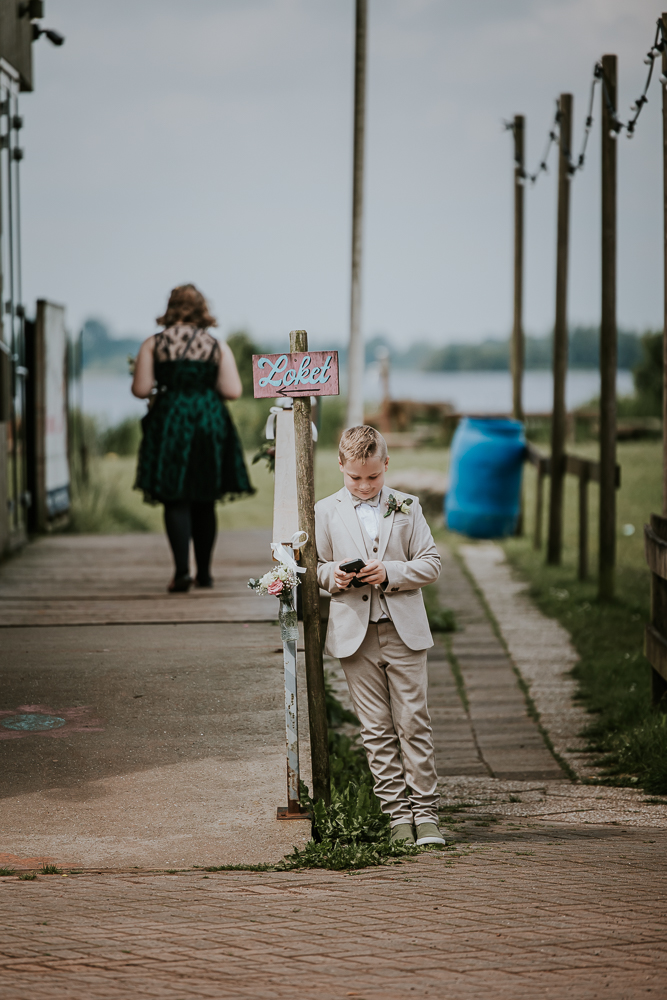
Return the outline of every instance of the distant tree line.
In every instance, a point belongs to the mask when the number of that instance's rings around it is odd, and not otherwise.
[[[459,371],[509,371],[509,340],[488,339],[480,343],[453,343],[437,349],[427,342],[413,342],[404,349],[396,348],[386,336],[378,335],[367,340],[365,346],[367,364],[376,361],[378,349],[388,349],[392,366],[420,370],[454,372]],[[118,339],[111,337],[104,323],[96,319],[88,319],[83,326],[83,363],[85,369],[117,373],[128,373],[127,356],[136,356],[142,338],[129,337]],[[596,370],[599,365],[599,328],[578,326],[571,329],[569,341],[569,368]],[[236,331],[227,338],[237,357],[246,393],[252,386],[250,367],[252,354],[262,351],[276,352],[282,349],[279,343],[256,343],[247,331]],[[550,369],[552,360],[552,337],[527,337],[525,345],[525,366],[527,370]],[[618,368],[633,370],[641,363],[644,356],[641,336],[623,330],[618,336]],[[333,345],[313,337],[312,349],[324,349]],[[346,347],[338,347],[340,365],[344,368],[347,360]]]
[[[424,369],[439,371],[509,371],[510,365],[509,340],[488,339],[479,344],[451,344],[433,351],[421,364]],[[578,327],[571,328],[569,339],[569,367],[575,369],[597,369],[599,365],[599,329],[594,327]],[[550,369],[552,362],[552,337],[537,338],[528,336],[525,341],[525,366],[527,370]],[[626,332],[618,332],[618,368],[632,370],[640,362],[642,355],[641,341],[637,334]]]

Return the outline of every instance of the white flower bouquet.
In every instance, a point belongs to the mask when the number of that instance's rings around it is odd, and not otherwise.
[[[292,590],[299,582],[297,574],[294,569],[284,563],[280,563],[278,567],[267,572],[259,579],[249,579],[247,586],[261,596],[270,595],[278,597],[282,603],[292,603]]]

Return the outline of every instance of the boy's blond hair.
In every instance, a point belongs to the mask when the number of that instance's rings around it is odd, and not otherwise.
[[[369,458],[376,456],[386,460],[388,454],[386,440],[376,429],[368,425],[359,425],[346,430],[341,437],[339,445],[339,461],[343,466],[348,461],[360,461],[364,465]]]

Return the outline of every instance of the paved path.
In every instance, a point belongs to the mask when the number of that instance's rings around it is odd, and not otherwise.
[[[217,543],[213,572],[216,582],[215,591],[193,589],[188,595],[166,593],[166,586],[173,572],[172,561],[165,538],[159,534],[99,535],[58,535],[37,539],[17,557],[0,566],[0,626],[127,624],[142,623],[272,621],[276,616],[275,599],[255,596],[246,589],[247,578],[263,574],[270,563],[270,531],[222,532]]]
[[[258,598],[246,589],[247,577],[269,566],[268,532],[222,534],[217,545],[216,590],[182,595],[165,594],[170,568],[166,540],[160,536],[60,537],[42,540],[0,569],[0,602],[3,679],[0,706],[0,864],[29,868],[39,858],[77,867],[172,866],[277,860],[311,835],[309,822],[276,822],[276,808],[286,803],[282,647],[275,623],[276,601]],[[56,719],[55,729],[26,733],[6,727],[15,716],[31,714]],[[309,779],[306,705],[302,706],[304,778]]]
[[[441,784],[441,824],[447,831],[449,850],[410,863],[357,873],[206,873],[191,866],[275,859],[308,836],[307,823],[277,824],[274,807],[284,800],[281,657],[277,629],[267,618],[276,610],[242,591],[247,576],[264,568],[266,539],[260,532],[219,540],[218,592],[174,598],[162,592],[170,571],[163,538],[76,539],[74,554],[61,539],[47,539],[0,571],[0,618],[5,682],[0,709],[1,864],[33,870],[42,859],[60,863],[68,875],[39,875],[34,882],[2,877],[0,981],[7,1000],[92,1000],[293,997],[399,1000],[422,995],[444,1000],[472,997],[630,1000],[665,995],[665,851],[667,847],[667,799],[657,804],[633,790],[571,784],[550,752],[527,709],[515,667],[526,667],[526,649],[510,636],[511,661],[467,575],[445,550],[440,599],[457,612],[460,632],[440,638],[429,655],[430,698]],[[501,623],[517,623],[500,568],[479,557],[476,574]],[[65,721],[59,729],[16,737],[1,721],[19,710],[56,714]],[[545,625],[536,618],[530,626],[536,636]]]
[[[614,828],[549,828],[495,832],[488,842],[478,835],[487,831],[471,825],[472,845],[405,865],[350,874],[319,872],[272,874],[227,873],[207,874],[40,877],[34,882],[4,882],[0,979],[6,1000],[96,1000],[216,998],[263,1000],[301,996],[314,1000],[403,1000],[425,996],[440,1000],[472,998],[587,1000],[665,997],[666,831],[625,831]]]
[[[567,777],[546,746],[538,727],[528,713],[525,696],[519,686],[516,672],[473,587],[449,549],[442,547],[443,570],[438,585],[441,602],[455,612],[459,630],[446,638],[439,636],[436,646],[429,654],[429,705],[433,720],[438,772],[441,777],[452,775],[481,775],[508,780],[562,780]]]

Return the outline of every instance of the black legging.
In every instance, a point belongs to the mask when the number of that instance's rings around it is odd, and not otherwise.
[[[197,568],[197,582],[204,584],[210,581],[210,562],[217,531],[214,502],[175,501],[164,504],[164,518],[166,531],[173,553],[175,565],[175,573],[178,578],[189,574],[189,555],[191,538],[193,543]]]

